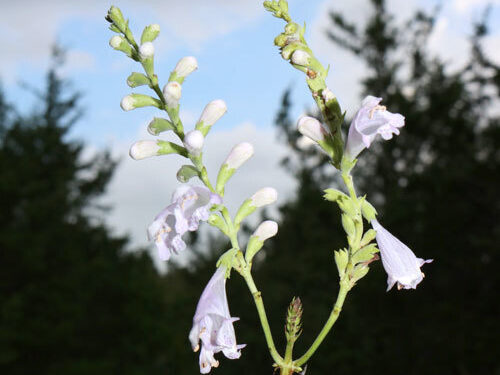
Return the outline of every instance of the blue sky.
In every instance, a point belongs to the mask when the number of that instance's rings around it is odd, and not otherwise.
[[[237,142],[249,140],[255,144],[256,154],[241,177],[235,177],[228,204],[233,208],[260,186],[275,186],[284,198],[293,195],[294,180],[278,167],[279,158],[287,151],[277,140],[272,124],[284,89],[292,85],[295,118],[313,104],[301,75],[282,60],[273,44],[274,37],[283,30],[284,23],[264,12],[260,0],[189,0],[145,0],[141,1],[119,0],[114,2],[130,20],[137,39],[145,25],[158,22],[162,31],[156,42],[156,71],[163,84],[179,58],[188,55],[195,55],[200,67],[184,83],[181,113],[188,128],[193,125],[206,103],[214,99],[225,99],[229,112],[214,126],[206,145],[207,163],[213,175],[230,148]],[[29,0],[11,2],[1,0],[0,41],[3,51],[0,61],[0,76],[9,99],[22,108],[29,109],[34,100],[17,84],[20,80],[39,87],[42,83],[48,60],[49,46],[57,41],[68,49],[68,60],[63,73],[70,78],[74,88],[84,93],[85,118],[73,127],[72,136],[85,141],[90,152],[103,147],[112,148],[113,154],[122,160],[105,199],[116,207],[106,220],[120,233],[130,233],[134,244],[146,245],[145,228],[155,214],[167,203],[176,183],[174,176],[181,160],[169,158],[136,162],[127,158],[128,146],[140,138],[152,138],[145,131],[145,124],[156,114],[148,108],[124,113],[119,106],[121,98],[132,91],[125,83],[130,71],[140,71],[140,66],[109,47],[108,42],[113,33],[108,30],[104,17],[111,3],[107,1]],[[327,11],[331,9],[343,10],[354,22],[363,23],[371,11],[367,0],[289,0],[291,13],[296,22],[307,24],[307,38],[320,60],[333,66],[328,83],[350,115],[355,111],[359,100],[359,81],[365,67],[351,56],[331,44],[324,35],[329,23]],[[492,33],[487,41],[486,52],[500,62],[500,0],[449,0],[442,2],[443,8],[430,43],[432,49],[443,58],[458,64],[462,61],[466,50],[465,36],[471,33],[471,21],[478,20],[486,3],[493,3],[491,18]],[[397,16],[398,20],[409,16],[416,7],[432,8],[437,0],[389,0],[389,7]]]

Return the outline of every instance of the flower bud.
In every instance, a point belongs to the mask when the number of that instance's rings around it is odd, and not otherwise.
[[[321,123],[317,119],[307,116],[302,116],[298,122],[298,129],[301,134],[317,142],[321,142],[325,139],[326,131]]]
[[[204,141],[204,137],[202,133],[198,130],[194,130],[187,133],[184,138],[184,145],[190,154],[192,154],[196,156],[200,154],[203,146]]]
[[[176,72],[176,77],[183,78],[187,77],[190,74],[198,68],[198,64],[196,58],[192,56],[187,56],[189,57],[184,57],[178,61],[178,62],[174,70],[175,74]]]
[[[250,263],[257,252],[263,247],[264,241],[271,237],[275,236],[278,230],[278,226],[276,222],[269,220],[261,223],[249,239],[245,253],[245,260]]]
[[[314,145],[318,144],[317,143],[308,137],[304,136],[302,136],[298,138],[296,144],[299,149],[304,151],[307,150]]]
[[[268,205],[275,202],[277,199],[277,192],[274,188],[270,187],[266,187],[259,190],[250,198],[251,202],[252,205],[256,207],[261,207],[265,205]]]
[[[326,88],[322,90],[322,97],[325,102],[327,102],[335,99],[335,95],[333,93],[329,88]]]
[[[367,201],[363,199],[361,207],[363,217],[368,221],[371,221],[375,219],[377,214],[377,212],[375,208]]]
[[[149,106],[153,106],[157,108],[161,108],[161,103],[159,100],[143,94],[131,94],[124,97],[120,103],[121,107],[124,111],[129,111],[138,108]]]
[[[164,131],[175,130],[175,126],[169,120],[162,118],[155,117],[148,125],[147,131],[152,135],[153,135],[157,136]]]
[[[227,107],[225,101],[218,99],[220,100],[214,100],[207,104],[202,113],[196,125],[196,129],[201,131],[205,137],[212,125],[220,119],[227,111]]]
[[[149,78],[143,74],[138,72],[134,72],[130,74],[130,75],[127,79],[127,85],[132,88],[133,88],[145,85],[149,85],[151,82]]]
[[[132,53],[132,49],[128,42],[121,36],[115,35],[110,39],[109,44],[113,49],[123,52],[129,56],[131,56]]]
[[[165,85],[163,92],[165,98],[166,104],[168,108],[175,108],[179,105],[179,101],[181,97],[182,92],[182,88],[180,84],[178,82],[172,81]]]
[[[108,11],[108,13],[106,19],[111,22],[115,24],[120,30],[120,31],[124,31],[126,29],[127,25],[127,24],[120,9],[112,5]]]
[[[253,145],[247,142],[243,142],[233,147],[226,159],[224,163],[227,165],[228,169],[237,169],[253,155],[254,151]]]
[[[263,242],[269,238],[270,238],[276,235],[278,230],[278,225],[275,221],[269,220],[262,222],[254,232],[253,235]]]
[[[153,24],[146,26],[144,30],[141,37],[141,44],[154,41],[159,34],[160,32],[160,26],[157,24]]]
[[[293,64],[304,66],[309,66],[311,58],[311,57],[307,52],[300,50],[296,50],[292,55],[291,60]]]
[[[152,42],[144,42],[139,48],[139,52],[141,59],[148,59],[153,57],[154,55],[155,50],[154,46]]]
[[[150,157],[158,155],[160,147],[156,141],[139,141],[134,143],[130,149],[129,153],[131,157],[135,160],[139,160]]]

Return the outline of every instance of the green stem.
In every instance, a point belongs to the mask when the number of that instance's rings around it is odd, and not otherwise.
[[[337,320],[339,316],[347,294],[350,288],[348,280],[345,275],[340,282],[340,287],[337,299],[334,305],[330,315],[324,326],[311,346],[304,355],[294,362],[296,366],[300,366],[307,362],[317,349],[318,348]]]
[[[275,363],[281,366],[283,363],[283,358],[279,354],[276,349],[267,317],[261,293],[257,288],[255,284],[249,269],[246,266],[243,270],[242,274],[253,297],[258,313],[267,344],[270,353]]]

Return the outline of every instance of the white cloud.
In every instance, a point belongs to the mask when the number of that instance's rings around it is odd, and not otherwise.
[[[499,4],[500,4],[500,0],[454,0],[453,3],[453,7],[460,13],[465,13],[471,9],[471,8],[478,7],[483,7],[488,5]]]
[[[175,177],[176,172],[186,159],[171,155],[137,161],[128,158],[129,144],[116,144],[113,148],[113,154],[122,159],[109,186],[104,202],[111,204],[114,208],[106,217],[106,221],[120,234],[126,233],[130,234],[133,246],[148,246],[155,253],[152,245],[147,243],[146,229],[156,214],[170,202],[171,195],[178,183]],[[227,131],[213,131],[208,135],[204,149],[204,158],[211,181],[214,181],[220,164],[234,145],[240,142],[249,141],[254,145],[255,155],[238,170],[227,185],[225,200],[230,212],[234,213],[242,202],[260,188],[266,186],[273,186],[279,191],[278,204],[282,203],[294,192],[295,182],[279,165],[279,161],[287,151],[286,147],[277,141],[275,129],[261,129],[248,122]],[[137,139],[151,139],[143,126]]]
[[[0,73],[6,77],[17,74],[16,68],[20,62],[42,65],[46,63],[51,45],[57,40],[57,35],[64,23],[77,19],[84,19],[91,22],[99,22],[104,29],[104,16],[110,4],[99,0],[78,1],[54,0],[42,2],[35,0],[2,2],[0,16],[0,42],[2,46],[2,59],[0,59]],[[134,16],[134,27],[139,25],[143,22],[158,22],[163,30],[174,35],[178,42],[195,47],[209,39],[232,31],[247,24],[263,13],[259,1],[247,0],[234,1],[218,0],[208,2],[201,0],[182,1],[178,0],[144,0],[139,3],[131,0],[125,0],[116,2],[127,15]]]

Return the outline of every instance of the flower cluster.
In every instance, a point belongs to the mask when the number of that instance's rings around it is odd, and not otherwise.
[[[194,187],[187,185],[181,185],[174,192],[172,198],[172,203],[159,213],[148,229],[148,235],[150,240],[154,240],[159,252],[160,259],[167,261],[172,254],[176,254],[185,249],[186,245],[181,236],[188,231],[194,231],[198,229],[199,222],[208,220],[210,209],[213,205],[222,203],[221,197],[204,187],[198,186]]]

